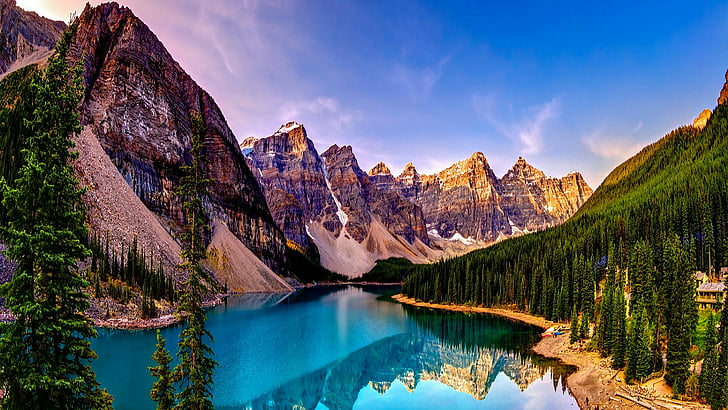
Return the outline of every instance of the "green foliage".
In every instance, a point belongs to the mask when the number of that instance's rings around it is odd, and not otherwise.
[[[286,269],[296,279],[303,283],[326,282],[343,282],[348,280],[348,278],[335,272],[330,271],[308,257],[307,255],[292,247],[287,245],[286,250],[287,267]]]
[[[359,281],[382,283],[395,283],[402,282],[409,274],[413,265],[407,258],[397,258],[393,257],[385,260],[378,260],[372,269],[361,277]]]
[[[37,74],[38,69],[37,65],[30,65],[9,74],[0,82],[0,179],[5,179],[10,187],[14,186],[22,160],[21,151],[24,147],[24,140],[31,132],[25,120],[32,117],[34,106],[34,89],[30,85]],[[0,204],[0,223],[6,224],[6,213]],[[0,203],[3,195],[0,191]]]
[[[170,366],[172,358],[169,352],[166,348],[166,340],[162,337],[161,332],[157,329],[156,334],[157,342],[156,349],[151,358],[158,364],[153,367],[148,367],[151,374],[156,380],[153,384],[150,394],[151,399],[157,403],[157,410],[170,410],[174,407],[175,401],[174,375],[172,373]]]
[[[642,304],[651,330],[651,362],[658,367],[666,344],[668,355],[668,378],[679,393],[685,391],[691,357],[687,354],[695,327],[694,284],[692,273],[696,268],[707,272],[709,267],[728,266],[728,179],[724,176],[728,165],[728,106],[719,105],[703,131],[690,126],[679,128],[645,149],[615,169],[582,208],[564,224],[544,231],[508,240],[457,258],[425,266],[415,266],[401,289],[409,296],[431,302],[519,307],[552,320],[569,320],[572,305],[581,316],[596,320],[596,344],[604,355],[619,353],[626,344],[626,325],[629,314],[624,296],[626,291],[631,294],[630,309],[634,311]],[[616,284],[618,273],[622,275],[620,286]]]
[[[217,362],[211,358],[213,352],[208,343],[214,342],[212,335],[206,328],[206,318],[202,303],[202,297],[208,293],[208,289],[203,280],[206,275],[201,264],[206,255],[204,236],[209,227],[202,200],[206,193],[206,188],[210,181],[204,177],[206,161],[204,154],[204,138],[207,132],[204,122],[199,114],[191,113],[192,128],[191,145],[192,164],[183,168],[183,175],[176,193],[182,198],[186,221],[183,232],[179,235],[182,245],[181,257],[184,261],[180,268],[188,274],[188,280],[183,283],[179,310],[187,315],[186,328],[181,332],[178,347],[178,355],[180,362],[174,369],[175,377],[179,383],[181,391],[177,395],[176,409],[212,409],[212,393],[213,375]]]
[[[668,286],[668,301],[666,309],[668,343],[666,352],[667,358],[665,380],[672,385],[674,391],[678,394],[685,394],[685,384],[690,374],[690,356],[689,352],[692,345],[692,338],[697,321],[697,309],[695,301],[695,285],[688,252],[684,249],[677,235],[673,235],[666,240],[663,257],[663,268],[666,278],[665,282]]]
[[[0,385],[4,392],[1,403],[5,409],[98,409],[111,408],[112,397],[101,389],[89,364],[96,357],[88,340],[97,333],[83,312],[89,307],[88,296],[81,290],[89,284],[78,274],[76,260],[89,256],[89,250],[83,245],[86,235],[81,195],[71,162],[76,157],[70,137],[80,131],[79,115],[76,109],[82,95],[81,65],[74,71],[68,67],[65,58],[74,36],[77,25],[73,24],[62,35],[45,71],[34,73],[30,87],[33,114],[24,120],[22,159],[14,184],[0,183],[7,223],[0,226],[0,235],[8,247],[7,256],[18,264],[12,280],[0,287],[0,292],[16,321],[3,327],[0,342]]]
[[[716,382],[718,367],[718,356],[717,345],[719,336],[716,329],[715,317],[711,311],[707,318],[704,346],[705,353],[703,359],[702,370],[699,379],[700,395],[712,405],[716,395]]]
[[[646,311],[643,305],[638,305],[635,313],[632,318],[629,334],[627,352],[628,357],[625,372],[625,378],[627,382],[636,381],[642,381],[652,373],[652,359],[650,331],[646,316]]]
[[[120,254],[110,247],[108,235],[103,241],[99,236],[94,234],[89,236],[89,247],[92,252],[91,272],[94,276],[94,286],[98,288],[94,296],[99,298],[103,293],[100,282],[108,282],[110,296],[116,300],[120,300],[111,289],[112,283],[115,279],[123,282],[126,287],[138,287],[141,291],[143,299],[150,301],[154,299],[158,300],[163,299],[174,302],[176,298],[176,293],[173,279],[165,274],[160,260],[155,269],[153,256],[147,257],[144,250],[139,250],[135,236],[130,247],[122,246]]]
[[[576,342],[579,338],[578,326],[579,320],[578,311],[577,313],[576,307],[572,307],[572,313],[570,323],[570,329],[571,327],[570,336],[570,343],[572,344]]]

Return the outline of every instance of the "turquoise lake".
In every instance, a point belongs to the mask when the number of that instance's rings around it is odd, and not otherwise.
[[[380,296],[396,292],[393,288],[341,286],[304,289],[292,294],[253,294],[230,297],[226,303],[208,311],[208,327],[215,339],[213,347],[219,366],[215,374],[214,401],[216,409],[546,409],[579,408],[562,382],[571,368],[533,354],[529,349],[539,338],[539,329],[493,316],[436,311],[400,305]],[[148,371],[155,346],[155,331],[126,331],[102,329],[92,345],[99,357],[93,364],[99,381],[115,398],[114,405],[117,409],[154,409],[154,403],[147,397],[153,380]],[[161,330],[170,351],[175,355],[180,325]]]

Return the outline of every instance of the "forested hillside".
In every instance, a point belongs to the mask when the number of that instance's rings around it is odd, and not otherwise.
[[[688,126],[677,129],[617,167],[575,216],[561,226],[503,242],[486,249],[432,265],[417,266],[403,285],[403,293],[425,301],[481,305],[514,305],[554,320],[574,320],[576,336],[591,337],[590,324],[595,324],[593,332],[601,353],[613,356],[615,367],[636,366],[638,359],[626,360],[628,343],[643,343],[647,364],[635,378],[643,378],[662,367],[661,353],[667,343],[667,378],[679,393],[685,392],[690,358],[688,354],[697,319],[693,273],[697,270],[709,272],[710,264],[717,270],[728,264],[728,106],[719,105],[704,129]],[[633,340],[639,326],[646,340]]]

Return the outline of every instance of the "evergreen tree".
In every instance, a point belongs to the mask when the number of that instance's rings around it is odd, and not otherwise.
[[[654,286],[652,252],[649,245],[646,241],[642,240],[636,243],[630,256],[629,267],[629,272],[631,288],[630,311],[634,310],[640,303],[649,313],[654,311]]]
[[[81,66],[77,66],[75,71],[67,66],[66,56],[78,26],[74,22],[62,35],[45,71],[37,73],[31,83],[34,107],[32,118],[26,121],[28,131],[22,152],[23,162],[13,189],[2,180],[3,207],[7,213],[7,223],[0,228],[2,239],[8,245],[7,256],[18,264],[11,281],[0,287],[0,294],[15,317],[15,322],[4,326],[0,340],[0,386],[4,391],[1,406],[7,409],[101,409],[111,407],[112,397],[100,388],[89,362],[96,357],[88,341],[97,334],[84,312],[89,307],[88,296],[82,290],[89,285],[77,272],[76,261],[91,255],[84,244],[86,237],[81,195],[71,162],[76,157],[70,137],[80,132],[79,115],[76,109],[82,95]]]
[[[205,341],[213,342],[212,336],[205,326],[206,317],[202,304],[202,298],[208,291],[203,279],[205,275],[201,262],[206,256],[206,248],[204,242],[204,235],[209,228],[202,200],[209,182],[205,177],[204,137],[207,131],[204,122],[198,113],[192,113],[191,118],[192,131],[191,144],[192,165],[184,167],[177,193],[182,199],[186,222],[180,238],[182,245],[181,257],[184,261],[180,268],[189,275],[187,281],[183,283],[182,294],[180,298],[180,308],[187,316],[187,325],[180,335],[178,355],[180,362],[175,369],[175,374],[179,381],[181,389],[177,396],[178,401],[176,409],[212,409],[212,378],[217,362],[212,359],[213,351]]]
[[[705,354],[703,360],[702,369],[699,377],[700,395],[713,406],[715,399],[718,358],[717,349],[718,335],[716,331],[714,314],[710,313],[706,325],[705,348]]]
[[[712,392],[709,392],[710,395],[708,399],[714,409],[720,409],[728,407],[728,348],[725,347],[728,346],[728,316],[724,307],[721,316],[720,326],[718,332],[718,338],[720,345],[720,351],[717,355],[717,364],[712,368],[715,376],[712,388]]]
[[[578,339],[579,337],[578,324],[579,319],[577,311],[575,305],[572,309],[571,322],[571,326],[570,324],[571,329],[570,334],[570,343],[575,343]]]
[[[651,374],[652,368],[652,353],[650,348],[651,342],[650,337],[649,326],[647,321],[645,308],[642,306],[638,306],[632,318],[628,341],[627,353],[628,357],[627,365],[625,371],[625,378],[628,383],[634,380],[640,381]]]
[[[156,335],[157,342],[156,349],[151,358],[158,364],[156,366],[148,368],[152,376],[156,378],[151,390],[150,395],[151,399],[157,403],[157,410],[171,410],[175,403],[174,375],[172,373],[170,366],[172,359],[170,353],[165,347],[166,341],[162,336],[160,330],[157,330]]]
[[[685,384],[690,374],[690,357],[689,352],[697,320],[697,309],[695,303],[695,288],[689,254],[681,245],[679,239],[676,235],[672,235],[665,243],[663,261],[666,278],[671,289],[668,296],[667,331],[668,335],[666,372],[665,380],[671,384],[675,393],[682,395],[685,391]]]

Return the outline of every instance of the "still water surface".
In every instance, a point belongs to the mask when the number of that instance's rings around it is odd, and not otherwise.
[[[562,383],[571,369],[531,353],[529,347],[538,340],[538,329],[492,316],[436,311],[405,306],[378,298],[382,293],[392,293],[392,288],[343,286],[306,289],[292,294],[255,294],[231,297],[226,304],[208,311],[208,327],[215,338],[214,349],[219,365],[215,375],[214,402],[216,409],[252,408],[257,409],[293,408],[320,409],[536,409],[579,408]],[[99,356],[94,365],[99,382],[114,396],[116,409],[153,409],[155,404],[147,397],[153,381],[146,367],[154,364],[151,359],[155,344],[155,331],[103,330],[92,344]],[[174,356],[180,325],[161,330]]]

